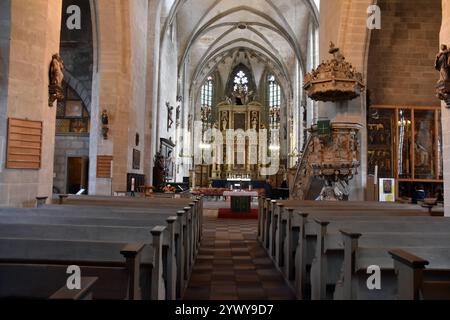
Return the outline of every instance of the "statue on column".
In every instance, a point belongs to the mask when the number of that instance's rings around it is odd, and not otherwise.
[[[62,102],[65,98],[63,92],[62,86],[64,77],[64,64],[62,59],[58,53],[53,55],[50,65],[49,72],[49,106],[51,107],[55,101]]]
[[[173,113],[174,107],[170,105],[170,102],[166,102],[167,112],[167,130],[169,131],[171,129],[174,122],[173,117]]]
[[[440,72],[440,78],[436,86],[437,90],[437,96],[439,99],[445,101],[450,107],[450,51],[446,45],[442,43],[441,48],[441,52],[437,55],[435,65],[435,69]]]
[[[180,126],[181,114],[181,106],[177,106],[176,113],[176,121],[177,123],[176,124],[178,128]]]
[[[254,111],[252,113],[252,120],[251,118],[252,128],[253,130],[257,130],[258,128],[258,112]]]
[[[222,115],[222,131],[226,131],[228,128],[228,116],[227,112],[223,112]]]

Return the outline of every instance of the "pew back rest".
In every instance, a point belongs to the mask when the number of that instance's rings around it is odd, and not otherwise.
[[[0,261],[23,261],[27,260],[60,262],[64,264],[71,262],[76,265],[76,262],[85,263],[93,262],[97,264],[124,264],[125,260],[120,251],[129,244],[127,243],[116,243],[96,241],[62,240],[54,240],[11,238],[0,238]],[[145,246],[141,254],[141,262],[145,264],[153,264],[153,250],[152,246]]]
[[[398,250],[404,250],[422,258],[430,262],[429,264],[425,270],[440,271],[445,273],[448,271],[450,274],[450,246],[444,244],[443,246],[439,247],[394,247]],[[390,248],[369,248],[359,247],[355,255],[356,261],[355,266],[355,270],[365,271],[370,266],[374,265],[378,266],[383,270],[393,270],[394,266],[392,258],[388,252]]]
[[[135,242],[148,244],[152,243],[151,231],[152,227],[126,227],[104,226],[96,226],[88,225],[84,226],[72,225],[56,225],[22,224],[2,224],[0,221],[0,237],[7,238],[29,238],[36,239],[71,240],[98,241],[123,243],[126,242]]]

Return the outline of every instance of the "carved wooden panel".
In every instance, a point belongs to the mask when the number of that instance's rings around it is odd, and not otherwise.
[[[8,121],[8,133],[7,152],[6,169],[28,169],[37,170],[41,168],[42,141],[43,129],[43,123],[40,121],[33,121],[21,119],[16,119],[10,118]]]
[[[113,160],[113,156],[103,156],[99,155],[98,157],[97,155],[97,178],[111,178],[111,165]]]

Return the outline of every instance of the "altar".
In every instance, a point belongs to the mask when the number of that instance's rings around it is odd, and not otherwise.
[[[231,199],[231,211],[235,213],[250,213],[251,211],[251,203],[252,197],[257,197],[259,196],[258,192],[254,191],[228,191],[223,193],[224,198],[225,197],[230,197]]]
[[[198,130],[201,131],[202,142],[198,147],[197,154],[203,158],[202,163],[195,163],[192,173],[193,186],[216,187],[213,183],[217,181],[224,181],[224,187],[236,184],[242,184],[236,189],[244,189],[254,181],[265,181],[268,177],[266,168],[274,165],[282,168],[282,159],[277,159],[279,163],[272,163],[281,149],[282,139],[287,140],[288,130],[287,126],[282,127],[281,114],[281,90],[273,75],[267,78],[268,84],[266,89],[272,93],[271,99],[258,99],[258,89],[251,71],[246,65],[239,64],[234,69],[225,88],[225,99],[220,102],[205,99],[205,94],[202,95],[201,108],[197,116],[201,121],[201,125]],[[284,128],[284,134],[279,133]]]

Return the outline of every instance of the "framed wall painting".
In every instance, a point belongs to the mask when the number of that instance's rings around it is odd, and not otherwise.
[[[83,114],[83,108],[82,101],[66,101],[65,116],[67,118],[82,118]]]

